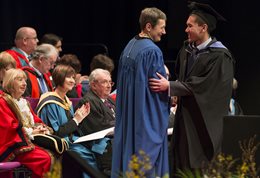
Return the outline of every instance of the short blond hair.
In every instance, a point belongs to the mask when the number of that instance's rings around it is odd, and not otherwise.
[[[3,79],[3,83],[2,86],[5,92],[6,91],[7,93],[11,93],[12,89],[13,91],[14,86],[14,82],[15,78],[19,76],[19,74],[20,76],[21,74],[24,79],[27,79],[27,77],[25,73],[22,69],[13,69],[15,68],[7,70]]]
[[[14,58],[7,52],[4,51],[0,53],[0,70],[3,69],[4,69],[8,66],[10,65],[13,67],[11,68],[16,68],[16,62]]]

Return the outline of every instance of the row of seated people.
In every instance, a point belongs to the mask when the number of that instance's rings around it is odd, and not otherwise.
[[[75,113],[66,93],[73,88],[75,82],[74,78],[75,74],[75,70],[70,66],[66,65],[58,65],[54,70],[52,74],[56,87],[54,91],[42,94],[37,107],[37,115],[35,115],[31,108],[27,105],[27,101],[22,96],[26,89],[26,74],[20,69],[9,69],[6,74],[3,80],[3,91],[0,96],[1,105],[0,110],[0,116],[5,119],[0,122],[1,126],[1,134],[5,135],[5,139],[1,139],[0,149],[1,161],[9,161],[13,160],[18,161],[33,171],[33,177],[41,177],[45,173],[50,170],[51,157],[47,151],[31,143],[34,133],[50,133],[52,129],[54,134],[66,139],[69,144],[69,149],[76,152],[90,165],[95,169],[103,171],[109,178],[111,166],[111,142],[109,138],[105,138],[97,141],[93,141],[82,144],[77,144],[73,143],[78,137],[86,134],[114,126],[114,110],[107,107],[105,101],[114,106],[113,100],[106,100],[111,92],[112,86],[111,77],[108,71],[101,69],[97,69],[92,72],[89,78],[90,82],[90,90],[86,96],[80,102]],[[95,100],[92,98],[99,98],[99,94],[104,100]],[[35,160],[35,153],[39,157]],[[84,173],[83,177],[90,177]]]
[[[87,92],[89,88],[88,76],[81,76],[80,72],[81,70],[81,64],[79,60],[76,55],[72,54],[66,54],[61,57],[58,61],[56,61],[57,57],[57,51],[52,45],[48,44],[43,44],[36,47],[35,51],[31,54],[30,59],[29,65],[21,67],[25,72],[28,78],[27,83],[27,88],[23,96],[26,96],[34,98],[38,98],[44,93],[49,91],[53,91],[55,87],[50,71],[57,65],[63,64],[72,66],[76,72],[75,80],[76,78],[76,84],[73,88],[67,95],[71,98],[79,98],[83,96]],[[103,68],[108,70],[112,72],[114,68],[114,64],[111,58],[102,54],[97,54],[99,55],[94,56],[90,65],[91,71],[97,68]],[[5,71],[11,68],[15,68],[17,63],[10,54],[6,52],[2,52],[0,55],[1,64],[0,67],[0,80],[1,82]]]
[[[58,51],[51,45],[46,44],[42,44],[37,46],[38,41],[36,32],[33,28],[27,27],[21,27],[17,32],[15,40],[15,47],[0,54],[1,61],[0,68],[0,76],[1,86],[2,88],[2,83],[5,72],[11,68],[21,68],[25,73],[27,78],[25,91],[22,94],[22,96],[27,96],[32,99],[29,101],[33,101],[32,97],[37,99],[33,100],[36,101],[45,93],[53,91],[55,92],[58,88],[58,86],[54,87],[54,81],[51,80],[52,78],[49,71],[53,69],[56,62],[56,66],[64,64],[72,66],[76,73],[76,80],[79,81],[83,79],[80,77],[79,72],[81,68],[80,62],[76,55],[70,54],[64,55],[60,58],[58,57],[61,47]],[[91,71],[99,67],[108,69],[111,73],[114,68],[113,60],[107,56],[99,54],[93,57],[90,67]],[[89,90],[88,80],[83,80],[82,85],[86,82],[84,87],[77,87],[80,85],[73,86],[72,91],[69,91],[65,94],[70,97],[82,97],[85,92]],[[93,145],[97,144],[90,143],[85,145],[89,150],[92,145],[94,150],[100,147]],[[61,39],[55,37],[58,46],[61,46]],[[76,136],[81,136],[83,132],[78,132],[79,128],[77,130]],[[74,118],[74,123],[78,124],[81,122],[77,122]],[[100,149],[98,154],[96,154],[98,159],[100,153]],[[0,160],[10,160],[5,158]],[[54,135],[58,133],[54,131]],[[82,88],[82,91],[78,90]],[[98,167],[104,167],[103,165]],[[4,145],[5,141],[2,142]],[[77,82],[80,84],[82,82]],[[30,167],[32,170],[34,169]]]
[[[46,44],[38,45],[36,49],[31,55],[30,58],[29,66],[24,66],[21,68],[25,71],[28,78],[27,83],[27,88],[23,96],[34,98],[39,98],[41,94],[42,94],[48,91],[52,91],[55,87],[50,71],[56,66],[62,64],[69,65],[73,67],[76,72],[76,78],[75,76],[76,84],[72,90],[67,93],[67,96],[71,98],[79,98],[83,96],[89,90],[89,86],[88,75],[81,76],[80,72],[81,70],[81,62],[75,54],[64,54],[57,62],[56,59],[57,55],[55,49],[52,45]],[[102,68],[107,70],[112,73],[114,66],[113,60],[107,56],[102,54],[98,54],[93,57],[90,66],[91,71],[97,68]],[[3,75],[5,71],[11,68],[16,68],[16,62],[10,54],[6,52],[1,52],[0,55],[1,64],[0,65],[0,80],[2,84]]]
[[[50,70],[53,70],[54,66],[60,64],[67,64],[72,66],[77,73],[76,78],[76,86],[67,95],[71,98],[76,98],[81,97],[87,92],[88,88],[88,76],[81,76],[80,72],[81,70],[81,62],[75,54],[66,54],[59,58],[60,53],[62,50],[62,38],[54,34],[44,34],[40,41],[38,40],[37,33],[35,29],[31,27],[22,27],[17,30],[14,41],[14,47],[5,51],[1,58],[6,58],[5,67],[3,63],[0,66],[0,81],[2,81],[1,76],[4,71],[1,71],[1,68],[14,68],[14,64],[18,68],[22,68],[26,73],[29,80],[27,82],[27,89],[23,96],[28,96],[34,98],[39,98],[41,94],[42,94],[48,91],[53,91],[54,87],[55,87],[52,79]],[[94,56],[91,62],[90,67],[90,72],[96,68],[102,68],[107,70],[112,73],[114,66],[113,60],[107,56],[102,54],[97,54],[99,55]]]

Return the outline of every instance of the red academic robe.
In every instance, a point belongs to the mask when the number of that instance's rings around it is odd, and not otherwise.
[[[42,177],[44,173],[49,172],[51,163],[51,158],[48,152],[39,147],[32,144],[28,136],[25,131],[19,118],[21,117],[18,108],[16,108],[14,104],[7,94],[1,91],[0,92],[0,133],[1,137],[0,142],[0,162],[13,161],[11,160],[19,161],[23,165],[29,168],[33,173],[33,177]],[[39,117],[38,117],[32,112],[34,119],[34,123],[40,123],[42,122]]]
[[[16,60],[16,64],[17,68],[22,68],[24,66],[29,66],[29,61],[22,53],[20,49],[19,51],[19,49],[15,47],[13,48],[5,51],[8,53]]]

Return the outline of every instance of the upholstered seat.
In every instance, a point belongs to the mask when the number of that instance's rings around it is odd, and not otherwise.
[[[37,98],[25,97],[25,99],[29,102],[31,107],[34,112],[35,112],[35,110],[39,101],[39,99]],[[80,100],[82,98],[69,98],[72,103],[73,107],[75,107]]]
[[[14,161],[12,162],[1,162],[0,165],[0,177],[6,177],[23,178],[30,178],[32,174],[31,170],[30,170],[24,166],[19,162]]]
[[[20,162],[1,162],[0,165],[0,172],[8,171],[13,170],[13,169],[18,167],[22,165],[21,164]]]

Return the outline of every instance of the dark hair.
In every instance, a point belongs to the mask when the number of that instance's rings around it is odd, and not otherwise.
[[[105,55],[101,54],[99,54],[93,57],[91,62],[90,65],[90,72],[91,72],[95,69],[99,68],[107,70],[108,70],[111,74],[114,69],[114,64],[113,60],[109,57]]]
[[[203,19],[198,15],[196,14],[192,14],[190,15],[195,17],[195,22],[200,26],[204,25],[202,24],[207,24],[208,28],[208,32],[210,33],[216,28],[211,26],[213,25],[210,25]]]
[[[69,65],[59,65],[55,67],[53,71],[52,76],[54,82],[56,86],[63,86],[65,79],[65,78],[76,74],[74,69]]]
[[[69,65],[74,69],[76,73],[80,73],[81,69],[81,63],[77,56],[74,54],[66,54],[62,56],[56,63],[58,65],[62,64],[65,65]]]
[[[60,37],[54,34],[50,33],[48,34],[46,34],[41,38],[40,43],[41,44],[45,43],[50,44],[52,44],[54,46],[59,42],[57,41],[62,41],[62,37]]]

